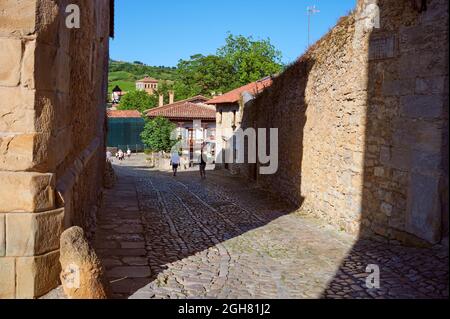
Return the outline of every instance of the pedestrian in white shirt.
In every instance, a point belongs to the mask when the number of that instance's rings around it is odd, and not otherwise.
[[[170,163],[172,167],[173,171],[173,176],[176,176],[178,168],[180,164],[180,154],[179,156],[178,152],[173,152],[171,156],[171,160]]]

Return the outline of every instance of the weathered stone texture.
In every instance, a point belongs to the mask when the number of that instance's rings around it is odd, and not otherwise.
[[[19,84],[20,78],[20,70],[22,55],[22,44],[21,40],[15,39],[4,39],[0,38],[0,86],[15,86]]]
[[[32,257],[24,257],[16,258],[16,298],[23,299],[30,299],[44,295],[59,284],[58,276],[61,270],[61,267],[59,263],[59,251],[55,251],[44,255]]]
[[[6,256],[11,257],[21,257],[19,256],[30,257],[40,255],[59,249],[59,236],[62,232],[63,228],[64,209],[58,210],[34,214],[22,214],[24,213],[15,214],[11,213],[6,215],[6,227],[7,231],[6,236]]]
[[[12,281],[13,289],[0,290],[0,295],[31,298],[44,294],[57,284],[59,272],[54,270],[58,267],[59,236],[64,228],[76,224],[93,231],[98,202],[101,198],[105,157],[104,145],[105,111],[110,24],[110,0],[91,1],[87,0],[1,0],[0,5],[0,106],[0,179],[3,183],[0,192],[0,263],[4,259],[16,264]],[[80,5],[82,29],[68,29],[65,24],[67,4]],[[66,185],[63,192],[58,188],[61,184]],[[14,276],[18,279],[15,286]]]
[[[380,7],[381,23],[379,30],[369,25],[362,12],[366,5],[375,1],[360,0],[354,13],[344,18],[303,56],[275,80],[273,86],[264,92],[254,101],[246,106],[243,117],[243,127],[279,128],[279,171],[274,175],[258,175],[257,180],[261,186],[270,189],[297,204],[304,210],[322,218],[350,232],[356,232],[362,227],[362,234],[376,233],[390,238],[413,239],[436,243],[448,234],[448,213],[442,207],[448,207],[448,173],[444,171],[448,156],[448,74],[448,2],[441,0],[429,1],[428,9],[420,14],[409,1],[376,1]],[[249,177],[254,176],[254,165],[240,165],[240,172]]]
[[[0,258],[0,299],[11,299],[15,298],[15,262],[14,258]]]
[[[60,262],[62,267],[61,280],[65,294],[71,299],[107,299],[109,292],[109,285],[102,265],[100,260],[88,241],[82,228],[78,227],[72,227],[64,232],[61,237],[61,249]]]
[[[0,179],[2,182],[2,189],[0,192],[0,213],[19,212],[29,212],[27,213],[39,212],[53,209],[55,206],[55,180],[53,174],[45,174],[21,172],[0,172]]]
[[[23,36],[31,34],[35,31],[36,13],[36,0],[2,0],[0,7],[0,36]]]
[[[0,100],[0,131],[2,134],[9,133],[13,134],[18,132],[25,133],[31,133],[35,132],[34,127],[34,116],[35,118],[34,104],[35,92],[18,87],[12,88],[8,88],[0,86],[0,96],[3,96]],[[8,168],[4,163],[4,152],[0,152],[0,169],[5,170]],[[0,138],[2,138],[1,134]]]

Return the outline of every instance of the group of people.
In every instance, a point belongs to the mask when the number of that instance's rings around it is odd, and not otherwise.
[[[119,161],[123,161],[125,158],[126,157],[130,158],[132,154],[132,152],[129,148],[125,153],[123,150],[119,149],[118,152],[115,153],[115,158],[119,160]],[[111,161],[112,159],[112,154],[109,150],[106,155],[107,159]]]
[[[125,154],[120,148],[119,150],[116,154],[116,158],[117,158],[121,161],[125,159],[125,155],[126,156],[129,158],[130,158],[132,153],[130,149],[129,148]]]
[[[181,164],[182,158],[179,153],[175,151],[176,152],[172,152],[171,157],[170,164],[172,167],[173,172],[173,176],[176,177],[178,169]],[[200,175],[202,179],[206,179],[206,170],[207,160],[206,156],[207,156],[204,152],[205,144],[203,144],[201,149],[200,162],[199,168],[200,170]]]

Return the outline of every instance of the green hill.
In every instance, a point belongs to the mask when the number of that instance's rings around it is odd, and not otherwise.
[[[110,60],[109,67],[109,73],[108,92],[111,93],[113,88],[117,85],[124,91],[130,91],[135,89],[135,82],[147,75],[159,80],[163,80],[176,81],[176,67],[152,66],[146,66],[139,62],[132,63]]]

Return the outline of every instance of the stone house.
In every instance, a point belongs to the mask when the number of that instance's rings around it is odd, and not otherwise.
[[[154,93],[158,88],[159,84],[159,80],[146,76],[143,79],[136,81],[136,90],[141,90],[146,91],[149,95],[153,95]]]
[[[229,169],[233,172],[236,172],[237,166],[231,163],[220,164],[221,160],[217,160],[218,156],[222,157],[225,150],[231,151],[230,148],[232,143],[230,143],[235,131],[241,127],[242,115],[243,114],[244,102],[255,97],[273,84],[273,77],[267,77],[258,81],[250,83],[246,85],[233,90],[222,95],[217,96],[207,101],[206,103],[215,107],[216,111],[216,120],[217,126],[216,131],[217,139],[216,144],[216,168],[222,168]]]
[[[146,116],[150,118],[163,117],[169,120],[176,125],[178,131],[178,135],[189,148],[189,152],[184,155],[192,159],[194,155],[194,149],[198,149],[202,142],[210,143],[210,151],[214,153],[215,151],[216,133],[216,112],[214,107],[205,103],[209,99],[203,96],[196,96],[191,98],[158,107],[150,110],[146,112]]]

